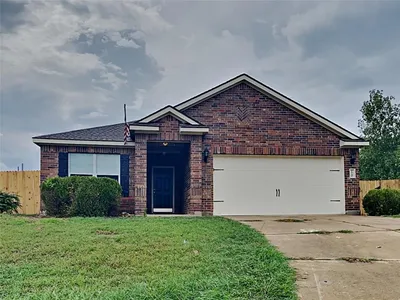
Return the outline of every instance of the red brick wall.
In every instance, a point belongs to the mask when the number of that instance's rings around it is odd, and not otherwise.
[[[172,116],[166,116],[156,123],[160,126],[160,132],[156,134],[135,134],[136,153],[135,163],[133,167],[133,171],[135,180],[135,208],[137,214],[141,214],[146,210],[147,180],[147,141],[186,141],[191,143],[188,169],[190,176],[188,181],[185,185],[185,198],[186,212],[192,214],[201,213],[203,210],[203,204],[202,195],[203,191],[202,184],[202,150],[203,145],[202,140],[202,136],[196,135],[181,135],[179,132],[179,126],[180,122]]]
[[[345,162],[345,184],[346,210],[359,210],[359,197],[358,156],[354,166],[350,166],[350,150],[339,148],[340,137],[274,100],[267,97],[246,84],[242,83],[220,94],[184,111],[184,113],[205,125],[209,126],[210,132],[204,137],[204,145],[210,146],[211,156],[208,163],[203,166],[203,211],[211,214],[213,210],[212,163],[212,154],[285,155],[295,155],[344,156]],[[357,171],[357,179],[348,179],[349,167],[354,167]]]
[[[204,136],[179,135],[179,121],[169,115],[158,121],[161,131],[157,134],[135,134],[135,149],[90,147],[73,147],[41,146],[41,179],[58,175],[58,152],[117,153],[130,153],[130,195],[135,197],[135,212],[140,215],[146,210],[147,180],[147,141],[188,141],[192,144],[188,167],[190,175],[185,192],[188,213],[194,213],[213,214],[213,154],[284,155],[294,155],[343,156],[345,163],[345,186],[346,210],[359,211],[359,192],[358,151],[357,151],[355,165],[350,165],[351,149],[340,149],[339,145],[340,137],[275,101],[263,95],[256,90],[245,84],[241,84],[228,90],[183,112],[210,128],[210,133]],[[210,147],[210,156],[207,163],[202,162],[202,153],[205,147]],[[357,179],[349,179],[349,170],[352,166],[357,170]]]
[[[41,182],[43,182],[46,178],[58,176],[58,158],[60,152],[75,153],[87,153],[110,154],[130,154],[130,160],[129,162],[130,166],[130,173],[129,194],[130,198],[124,198],[121,204],[128,209],[132,210],[133,204],[128,204],[129,201],[133,202],[134,201],[132,197],[134,195],[133,174],[132,170],[133,170],[135,155],[135,148],[132,147],[128,148],[118,148],[102,147],[60,146],[49,146],[45,145],[40,147],[41,149],[40,156],[41,154],[40,164],[41,162]]]
[[[359,153],[358,149],[341,149],[341,155],[344,156],[345,185],[346,207],[346,211],[360,211],[360,192],[359,183],[360,179],[359,174]],[[349,168],[356,168],[356,179],[349,179]],[[352,155],[352,151],[355,151],[356,158],[353,166],[350,161]]]

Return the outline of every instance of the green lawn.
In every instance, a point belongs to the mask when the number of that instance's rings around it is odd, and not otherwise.
[[[267,242],[261,234],[246,226],[230,220],[214,217],[146,218],[142,217],[130,218],[78,218],[64,219],[46,218],[42,219],[16,216],[0,215],[0,299],[213,299],[296,299],[295,284],[295,272],[289,267],[287,259]]]

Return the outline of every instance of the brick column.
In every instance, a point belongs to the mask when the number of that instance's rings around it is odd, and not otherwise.
[[[359,149],[342,149],[342,155],[344,156],[345,190],[345,208],[347,213],[352,213],[359,214],[360,210],[360,196],[359,179],[360,181],[359,172]],[[356,178],[349,178],[349,169],[353,167],[356,171]],[[355,153],[355,161],[352,165],[350,161],[352,156],[351,154],[353,150]]]
[[[207,163],[203,163],[203,215],[213,215],[213,155],[211,151],[210,150],[210,155]]]
[[[133,170],[134,178],[134,188],[135,210],[135,214],[143,214],[147,209],[147,148],[147,141],[145,140],[143,141],[136,141],[135,146],[135,153]]]
[[[190,190],[188,202],[188,214],[202,214],[202,195],[203,197],[202,180],[202,137],[200,136],[195,138],[191,141],[190,152],[190,177],[189,182],[190,186]]]

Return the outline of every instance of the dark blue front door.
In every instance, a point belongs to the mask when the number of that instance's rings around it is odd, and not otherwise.
[[[153,169],[152,192],[153,193],[152,198],[153,199],[152,203],[153,213],[158,213],[162,212],[169,213],[173,213],[174,207],[174,167],[154,167]]]

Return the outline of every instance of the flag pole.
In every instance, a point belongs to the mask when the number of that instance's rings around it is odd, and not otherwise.
[[[128,137],[130,136],[130,127],[128,123],[127,124],[126,113],[126,104],[124,104],[124,145],[126,145],[128,141]]]
[[[124,104],[124,122],[126,125],[126,104]]]

